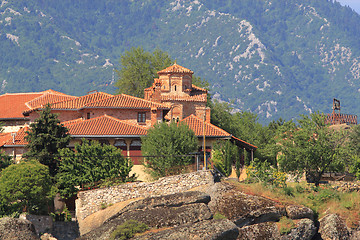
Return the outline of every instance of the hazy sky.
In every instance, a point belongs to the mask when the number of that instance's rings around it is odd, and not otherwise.
[[[360,0],[336,0],[339,2],[343,5],[347,5],[354,9],[356,12],[360,14]]]

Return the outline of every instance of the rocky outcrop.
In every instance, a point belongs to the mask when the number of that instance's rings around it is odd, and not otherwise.
[[[314,220],[314,212],[309,208],[303,206],[293,205],[289,205],[284,209],[286,209],[286,213],[289,218],[294,219],[300,219],[307,218],[313,220]]]
[[[5,240],[34,240],[39,239],[36,234],[35,229],[33,225],[30,221],[22,219],[17,218],[3,217],[5,218],[0,218],[0,239]]]
[[[278,221],[282,216],[286,215],[285,207],[282,205],[276,202],[262,197],[250,195],[245,194],[235,189],[233,189],[225,183],[216,183],[218,191],[214,191],[212,200],[209,206],[213,213],[219,212],[230,220],[234,221],[235,224],[240,227],[253,224],[271,221]],[[226,191],[221,191],[224,189],[230,189]]]
[[[311,240],[315,235],[317,233],[317,229],[313,221],[310,219],[305,218],[305,219],[300,220],[297,224],[296,228],[292,229],[290,233],[286,235],[281,237],[281,240]]]
[[[254,224],[252,225],[243,227],[239,229],[239,234],[237,238],[239,240],[244,240],[263,239],[272,239],[277,240],[275,239],[280,239],[280,234],[276,224],[273,222],[267,222],[265,223]]]
[[[152,233],[146,234],[133,239],[140,240],[145,240],[172,239],[203,240],[233,240],[237,239],[239,231],[235,224],[230,221],[226,219],[221,220],[216,220],[202,221],[197,223],[181,225],[181,226],[170,229],[165,230],[157,233]]]
[[[152,197],[135,201],[129,204],[125,207],[118,213],[107,220],[106,223],[116,218],[120,215],[128,211],[133,210],[138,210],[147,208],[168,207],[177,207],[185,205],[199,203],[203,203],[208,204],[210,201],[210,196],[202,192],[196,191],[189,191],[191,192],[178,193],[160,196]]]
[[[210,210],[206,204],[210,201],[210,197],[200,192],[184,192],[186,193],[181,193],[149,198],[137,201],[126,207],[112,218],[108,220],[100,227],[95,229],[79,238],[80,239],[108,239],[110,235],[116,228],[127,220],[132,219],[144,223],[150,227],[154,228],[173,227],[189,223],[195,223],[203,220],[207,220],[213,218]]]
[[[156,196],[151,196],[141,199],[124,202],[123,206],[103,220],[102,225],[83,235],[78,239],[109,239],[111,234],[118,226],[131,219],[144,223],[152,230],[136,237],[137,240],[149,239],[265,239],[293,240],[330,239],[357,239],[358,232],[349,232],[343,220],[336,215],[328,215],[315,224],[313,211],[309,208],[302,206],[290,204],[284,204],[264,197],[246,194],[242,192],[232,182],[222,181],[224,182],[204,184],[207,186],[200,190]],[[281,235],[276,222],[283,216],[292,219],[295,225],[287,235]],[[222,214],[227,219],[217,220],[213,219],[213,214]],[[320,224],[320,229],[316,228]]]
[[[320,234],[322,239],[334,239],[341,240],[350,239],[350,233],[344,221],[336,214],[328,214],[318,221],[320,222],[319,233]]]

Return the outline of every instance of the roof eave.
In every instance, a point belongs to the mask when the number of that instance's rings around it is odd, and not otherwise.
[[[76,138],[140,138],[142,136],[146,136],[144,135],[71,135],[71,137]]]

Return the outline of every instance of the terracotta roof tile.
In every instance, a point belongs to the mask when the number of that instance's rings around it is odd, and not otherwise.
[[[249,143],[247,143],[247,142],[233,136],[232,135],[232,139],[234,139],[234,140],[239,142],[251,148],[256,149],[257,149],[257,146],[253,145]]]
[[[188,117],[180,121],[188,125],[190,129],[194,131],[196,136],[203,136],[204,120],[203,120],[193,114]],[[208,137],[231,137],[231,134],[228,133],[222,129],[210,123],[206,122],[205,123],[205,136]]]
[[[66,101],[64,101],[52,104],[52,109],[78,109],[83,107],[87,104],[101,100],[108,98],[113,96],[113,95],[101,92],[97,92],[95,93],[89,94],[84,96],[78,97],[74,99]]]
[[[35,105],[42,104],[46,103],[47,100],[52,101],[62,100],[73,97],[50,89],[46,91],[41,92],[21,93],[7,93],[0,96],[0,119],[24,118],[23,112],[31,110]]]
[[[73,136],[103,136],[110,135],[115,136],[113,135],[119,136],[124,135],[122,136],[129,135],[147,135],[147,130],[139,126],[105,115],[99,117],[91,119],[86,120],[78,121],[72,124],[66,124],[67,129],[68,127],[69,133]]]
[[[189,73],[193,74],[193,70],[192,72],[191,70],[181,66],[175,63],[174,65],[167,67],[167,68],[157,72],[159,74],[178,73]]]
[[[88,104],[87,103],[85,107],[97,107],[101,108],[106,107],[112,108],[141,109],[146,109],[157,108],[161,109],[168,108],[168,107],[162,104],[146,100],[132,96],[124,94],[120,94],[111,97],[94,102]]]
[[[65,101],[70,100],[77,98],[76,96],[72,96],[63,94],[51,93],[47,92],[49,93],[47,93],[32,100],[26,103],[27,106],[32,109],[37,108],[43,107],[45,105],[49,103],[51,104],[53,103]]]
[[[26,134],[27,136],[26,131],[30,130],[29,129],[29,127],[23,127],[17,132],[15,138],[15,142],[14,142],[10,132],[10,138],[5,142],[1,145],[0,146],[14,146],[21,145],[19,146],[27,145],[28,143],[25,139]]]
[[[12,137],[10,132],[6,133],[0,133],[0,146],[2,146],[8,141],[12,138]]]

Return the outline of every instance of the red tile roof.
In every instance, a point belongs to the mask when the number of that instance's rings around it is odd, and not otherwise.
[[[46,103],[46,100],[53,101],[66,99],[73,97],[68,95],[58,92],[51,90],[41,92],[23,93],[7,93],[0,96],[0,119],[24,118],[23,112],[28,111],[34,107],[35,105],[42,104]]]
[[[49,103],[50,104],[64,101],[71,100],[78,97],[62,94],[47,93],[34,99],[26,103],[26,107],[27,105],[30,109],[39,108],[40,108]]]
[[[163,104],[158,103],[146,100],[132,96],[124,94],[120,94],[111,97],[94,102],[87,104],[83,107],[86,107],[111,108],[142,109],[149,109],[153,108],[166,109],[169,108]]]
[[[64,101],[52,104],[52,109],[78,109],[83,107],[87,104],[88,104],[101,100],[108,98],[113,97],[113,95],[101,92],[94,92],[96,93],[89,94],[84,96],[78,97],[74,99],[68,101]]]
[[[257,149],[257,146],[253,145],[242,140],[233,136],[232,135],[232,139],[236,140],[235,141],[240,143],[240,145],[245,145],[243,146],[249,147],[253,149]]]
[[[13,141],[13,137],[12,137],[10,132],[9,134],[10,136],[6,141],[2,142],[0,146],[23,146],[28,144],[29,143],[25,140],[26,132],[27,131],[29,130],[29,127],[22,127],[17,133],[16,131],[15,141]]]
[[[145,135],[147,134],[147,130],[139,126],[105,115],[99,117],[91,119],[79,121],[73,121],[73,123],[68,123],[72,121],[64,122],[64,125],[68,128],[70,135],[75,136],[104,136],[108,135],[113,136],[128,136],[135,135],[133,136]]]
[[[188,117],[180,121],[190,126],[188,127],[193,130],[196,136],[200,137],[203,136],[204,122],[205,121],[196,116],[192,114]],[[208,137],[231,137],[231,134],[228,133],[224,130],[210,123],[206,122],[205,123],[205,136]]]
[[[12,138],[12,137],[10,132],[6,133],[0,133],[0,146],[2,146],[8,141]]]
[[[193,74],[193,70],[192,72],[191,70],[181,66],[175,63],[174,64],[174,65],[167,67],[167,68],[157,72],[159,74],[177,73],[189,73]]]

